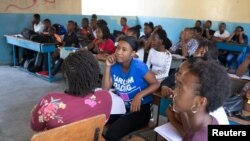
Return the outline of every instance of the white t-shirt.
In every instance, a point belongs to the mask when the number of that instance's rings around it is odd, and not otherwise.
[[[151,48],[149,52],[147,63],[148,68],[152,70],[155,75],[157,80],[159,81],[163,81],[169,74],[169,72],[171,65],[172,60],[172,56],[170,52],[166,50],[165,52],[161,52],[157,51],[153,48]]]
[[[42,22],[40,21],[38,24],[34,24],[34,31],[38,33],[42,33],[44,29],[44,26]]]
[[[214,34],[215,37],[224,38],[226,38],[230,36],[230,33],[226,30],[221,34],[220,35],[220,31],[216,31]]]
[[[136,54],[137,55],[139,60],[143,62],[144,56],[144,48],[142,48],[138,50]]]
[[[217,122],[218,120],[219,125],[229,125],[229,121],[227,117],[226,113],[223,107],[219,107],[218,109],[213,112],[209,113],[211,115],[216,118]]]

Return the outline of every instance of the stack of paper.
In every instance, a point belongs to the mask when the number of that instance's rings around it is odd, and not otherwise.
[[[182,141],[182,137],[181,136],[174,126],[169,122],[170,123],[167,123],[158,127],[154,129],[160,136],[161,134],[161,136],[169,141]]]
[[[243,77],[236,76],[238,75],[228,73],[229,77],[237,79],[249,80],[250,82],[250,77],[246,75],[241,76]]]

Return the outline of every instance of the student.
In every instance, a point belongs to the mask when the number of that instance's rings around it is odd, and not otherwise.
[[[125,35],[128,36],[132,36],[136,38],[138,41],[140,36],[140,32],[141,26],[139,25],[134,26],[129,28],[128,29]]]
[[[250,119],[250,82],[249,82],[247,83],[246,83],[242,89],[241,94],[244,98],[244,104],[242,114],[241,116],[244,118],[245,117],[246,119],[247,117],[249,121]]]
[[[110,31],[109,33],[109,28],[107,26],[103,25],[99,26],[98,26],[96,30],[96,39],[94,39],[92,43],[88,46],[88,49],[94,53],[95,54],[102,54],[109,55],[114,53],[115,51],[115,49],[113,41],[110,38],[109,40]]]
[[[199,46],[194,54],[194,57],[204,57],[208,60],[212,60],[217,61],[218,59],[218,50],[213,42],[204,39],[200,41]],[[175,75],[176,73],[174,72],[164,80],[161,84],[161,95],[164,97],[171,97],[171,96],[173,93],[173,89],[175,86]]]
[[[129,26],[127,24],[127,18],[125,17],[121,17],[120,22],[120,24],[122,27],[121,31],[117,30],[114,30],[114,33],[113,33],[116,38],[122,35],[125,35],[127,31],[129,28]]]
[[[176,87],[174,91],[173,104],[173,108],[168,108],[167,113],[169,119],[172,124],[179,132],[183,138],[183,141],[187,141],[191,140],[194,141],[208,141],[208,125],[219,125],[218,120],[213,116],[208,113],[212,112],[221,107],[226,99],[230,94],[230,81],[226,71],[217,63],[213,61],[207,61],[200,58],[191,58],[191,59],[182,64],[179,71],[176,76]]]
[[[69,22],[68,20],[67,28],[67,32],[64,37],[63,42],[63,46],[66,47],[79,47],[79,42],[77,37],[74,31],[76,27],[75,22],[71,20]]]
[[[92,37],[92,35],[89,28],[90,28],[89,25],[89,20],[87,18],[83,18],[81,24],[81,28],[79,28],[79,29],[76,33],[76,34],[78,38],[80,47],[84,47],[88,45],[93,41],[94,37],[93,35]]]
[[[250,55],[248,55],[241,65],[237,68],[236,73],[236,75],[240,77],[245,74],[248,69],[248,74],[250,77]]]
[[[54,64],[51,66],[55,66],[56,59],[57,60],[61,58],[59,58],[60,54],[60,49],[57,47],[60,47],[62,45],[62,41],[61,36],[60,37],[57,33],[56,35],[56,31],[55,26],[54,28],[53,26],[49,28],[48,33],[49,31],[49,36],[51,36],[53,40],[54,44],[55,42],[56,49],[54,53],[52,55],[52,59],[51,63]],[[43,55],[39,57],[43,57],[37,60],[40,60],[40,62],[34,65],[38,66],[42,66],[42,71],[35,72],[37,73],[35,74],[39,75],[43,76],[48,77],[49,73],[48,72],[48,56],[47,52],[46,54],[41,54]],[[53,73],[52,73],[53,75],[55,74]]]
[[[235,29],[235,30],[230,36],[227,41],[230,42],[238,44],[248,45],[248,37],[245,33],[244,35],[244,28],[241,26],[237,26]],[[232,66],[233,60],[237,60],[236,68],[245,60],[247,56],[250,52],[249,48],[247,51],[247,53],[243,54],[242,52],[239,56],[238,54],[233,52],[229,52],[227,56],[226,57],[227,66],[230,68],[232,68]]]
[[[248,43],[248,37],[245,33],[244,35],[244,28],[241,26],[237,26],[235,29],[235,30],[230,36],[227,41],[230,42],[236,43],[239,44],[243,44],[247,45]]]
[[[199,41],[206,39],[202,36],[202,28],[200,27],[195,27],[193,28],[194,32],[194,38]]]
[[[140,31],[141,27],[140,25],[136,25],[136,26],[131,27],[127,30],[126,35],[127,36],[132,36],[136,38],[138,43],[138,47],[139,46],[135,57],[144,62],[145,63],[146,63],[148,55],[148,51],[145,52],[145,50],[144,45],[145,45],[143,41],[139,39],[140,35]]]
[[[198,41],[194,38],[194,29],[192,28],[186,28],[181,34],[181,38],[179,42],[171,47],[170,50],[171,53],[174,53],[179,54],[185,57],[189,57],[193,56],[193,55],[198,47],[199,45]]]
[[[96,14],[92,14],[90,24],[90,29],[89,27],[90,32],[93,36],[94,37],[96,38],[96,34],[97,22],[97,15]]]
[[[220,22],[219,29],[219,30],[214,33],[213,39],[218,42],[223,42],[227,40],[230,35],[230,34],[226,29],[226,25],[223,21],[221,24]]]
[[[201,28],[202,22],[199,20],[198,19],[195,23],[195,26],[193,27],[197,27]]]
[[[215,32],[214,30],[210,29],[212,25],[212,21],[208,20],[207,20],[204,25],[203,33],[202,36],[207,39],[210,40],[211,40]]]
[[[74,122],[91,117],[101,114],[105,114],[108,121],[111,109],[111,97],[108,91],[100,90],[99,92],[94,89],[98,87],[99,75],[99,67],[97,62],[91,53],[87,51],[81,51],[76,53],[69,55],[64,61],[62,68],[65,79],[67,86],[65,92],[52,92],[43,97],[34,108],[31,113],[31,128],[35,131],[42,131],[58,127]]]
[[[43,24],[40,20],[40,15],[38,14],[34,14],[33,17],[32,24],[32,28],[35,32],[40,33],[42,33],[44,29],[44,25]]]
[[[74,47],[79,48],[79,41],[74,31],[75,29],[75,22],[71,20],[69,22],[68,20],[67,28],[67,32],[64,36],[64,38],[62,44],[63,47]],[[63,59],[59,58],[57,61],[57,62],[54,67],[51,71],[52,76],[54,76],[60,71],[62,63],[63,63]]]
[[[154,29],[154,24],[151,22],[147,22],[149,23],[144,23],[144,35],[140,37],[140,40],[145,41],[147,41],[149,38]]]
[[[107,26],[108,28],[108,23],[103,19],[99,19],[97,22],[97,27],[103,26]],[[109,34],[109,39],[111,39],[114,43],[116,41],[115,37],[111,34]]]
[[[51,23],[50,19],[44,19],[43,21],[44,29],[42,33],[45,34],[49,34],[49,28],[52,26]]]
[[[129,28],[129,26],[127,24],[127,18],[125,17],[121,17],[120,22],[121,27],[122,25],[122,30],[121,31],[125,34]]]
[[[124,100],[127,111],[127,113],[123,115],[112,115],[108,123],[110,125],[105,135],[106,140],[111,141],[117,141],[129,133],[138,129],[139,129],[148,124],[149,120],[151,116],[150,107],[150,103],[152,103],[152,98],[151,94],[158,89],[159,85],[153,73],[149,71],[146,65],[142,62],[138,60],[133,58],[135,54],[138,47],[137,43],[135,38],[130,36],[121,37],[118,41],[118,45],[115,53],[107,58],[105,66],[105,72],[103,77],[102,88],[108,90],[113,86],[117,93]]]
[[[159,82],[163,81],[168,76],[171,65],[172,60],[172,56],[170,52],[166,49],[172,46],[171,42],[168,40],[166,32],[163,29],[159,28],[151,35],[152,37],[151,49],[150,49],[147,61],[147,65],[149,69],[151,69],[154,74],[155,74],[156,78]]]

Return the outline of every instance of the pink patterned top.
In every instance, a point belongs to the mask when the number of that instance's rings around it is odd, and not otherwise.
[[[91,93],[87,95],[84,97],[79,97],[57,92],[58,93],[50,93],[40,100],[40,101],[34,108],[32,112],[31,127],[33,130],[37,131],[41,131],[58,127],[67,124],[87,118],[101,114],[105,114],[107,119],[109,118],[111,110],[112,102],[111,96],[110,95],[108,91],[101,90],[99,91],[94,92],[96,93]]]

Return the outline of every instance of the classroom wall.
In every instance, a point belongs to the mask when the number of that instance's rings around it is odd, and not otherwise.
[[[0,65],[10,64],[12,61],[12,53],[11,55],[12,46],[6,43],[6,39],[5,39],[4,35],[11,35],[20,33],[24,28],[30,28],[31,26],[31,22],[33,14],[20,14],[4,13],[0,13],[0,41]],[[68,15],[62,14],[41,14],[41,18],[43,19],[47,18],[51,19],[52,24],[55,23],[59,23],[65,26],[65,28],[68,20],[72,20],[76,21],[80,26],[81,24],[81,19],[84,17],[90,18],[90,16],[89,15],[85,16],[78,14],[79,15],[74,15],[66,14]],[[113,30],[121,30],[121,27],[119,22],[120,20],[120,16],[98,16],[99,19],[103,19],[107,21],[110,27],[111,32],[113,32]],[[138,18],[130,16],[132,17],[128,17],[129,23],[130,25],[134,25],[137,23],[137,19]]]
[[[147,0],[137,0],[137,7],[138,21],[142,26],[144,22],[152,21],[157,25],[161,24],[168,34],[168,37],[175,43],[179,37],[179,33],[186,27],[193,27],[196,20],[201,20],[204,22],[209,19],[213,21],[212,28],[213,30],[217,30],[219,22],[226,22],[227,26],[227,30],[231,33],[233,32],[236,26],[240,25],[245,28],[245,33],[250,37],[250,12],[249,8],[250,2],[249,0],[153,0],[155,1]],[[138,4],[139,3],[143,5]]]
[[[179,33],[186,27],[193,27],[195,20],[199,19],[203,21],[209,19],[213,21],[212,29],[216,30],[220,22],[223,21],[227,23],[227,28],[229,32],[233,32],[234,28],[239,25],[244,26],[246,35],[250,36],[250,14],[248,6],[250,5],[250,0],[172,0],[128,0],[125,2],[122,0],[104,0],[21,0],[0,0],[0,56],[0,65],[11,63],[11,46],[6,44],[3,34],[13,34],[20,33],[21,30],[26,27],[30,27],[30,22],[32,18],[32,13],[41,13],[42,19],[49,18],[54,22],[60,23],[66,26],[67,20],[73,20],[80,22],[82,15],[88,15],[95,13],[98,15],[105,15],[98,18],[104,18],[109,24],[111,31],[121,28],[119,24],[120,15],[126,16],[131,15],[128,17],[129,25],[133,26],[138,23],[143,26],[144,22],[152,21],[157,25],[161,24],[167,32],[168,36],[172,41],[174,43],[178,41]]]
[[[57,14],[81,14],[81,0],[0,0],[0,13],[35,13],[52,14],[50,13]]]

